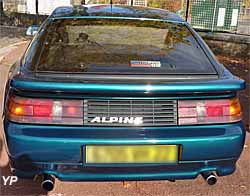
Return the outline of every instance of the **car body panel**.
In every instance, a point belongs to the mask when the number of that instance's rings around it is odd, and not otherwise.
[[[60,126],[29,125],[13,123],[6,121],[5,126],[8,130],[9,139],[7,138],[9,145],[11,157],[16,158],[22,154],[27,155],[32,159],[39,161],[56,161],[77,162],[81,161],[80,154],[81,145],[94,144],[172,144],[183,145],[183,152],[181,160],[186,161],[195,160],[218,159],[238,157],[242,149],[242,145],[240,145],[244,139],[243,127],[241,123],[222,125],[214,125],[170,127],[149,127],[139,128],[133,127],[129,128],[109,127],[82,127]],[[27,143],[31,145],[21,145],[24,143]],[[41,146],[48,146],[45,148],[41,148]],[[15,139],[19,144],[15,144]],[[51,154],[51,157],[45,155]],[[212,144],[216,142],[216,146]],[[11,139],[14,141],[9,142]]]
[[[53,174],[61,180],[80,181],[138,180],[159,180],[166,179],[170,180],[196,178],[201,172],[214,171],[220,176],[228,175],[234,172],[236,163],[243,149],[245,137],[245,131],[241,121],[233,123],[204,125],[137,127],[111,127],[79,126],[46,125],[17,123],[10,121],[6,115],[7,109],[7,103],[12,94],[24,97],[44,98],[83,99],[87,98],[110,99],[127,99],[131,100],[142,99],[169,99],[182,100],[235,98],[240,90],[245,89],[245,82],[234,76],[222,65],[215,59],[212,53],[196,32],[183,20],[171,13],[161,10],[135,7],[111,6],[104,6],[82,7],[82,13],[78,11],[74,12],[74,8],[70,7],[59,8],[45,21],[29,46],[21,61],[12,66],[6,86],[5,93],[3,118],[4,122],[4,133],[11,164],[16,170],[16,174],[21,177],[31,178],[38,174]],[[94,75],[64,74],[40,74],[29,71],[25,58],[31,58],[32,52],[38,41],[40,35],[50,20],[73,18],[83,19],[92,17],[109,18],[115,17],[120,20],[129,18],[137,20],[162,20],[185,24],[191,31],[218,73],[214,79],[204,73],[206,77],[196,76],[184,76],[179,78],[174,75],[167,76],[119,75],[102,75],[98,77]],[[177,144],[180,149],[179,164],[135,164],[85,165],[84,160],[84,147],[89,144],[99,145],[146,144]]]
[[[116,180],[177,179],[194,178],[200,173],[206,171],[216,171],[218,175],[227,175],[233,172],[235,168],[235,163],[242,151],[245,138],[245,134],[242,123],[222,125],[191,126],[175,127],[122,128],[77,127],[61,126],[24,125],[5,121],[5,126],[7,141],[9,148],[9,155],[15,167],[20,170],[20,176],[25,177],[25,173],[22,175],[22,170],[28,170],[26,176],[30,173],[30,177],[38,173],[48,173],[53,174],[61,180],[86,181],[92,180],[96,181],[101,180]],[[104,165],[84,164],[84,146],[90,144],[98,145],[149,144],[174,144],[182,146],[181,158],[177,164],[108,164]],[[144,166],[147,170],[137,173]],[[113,170],[109,168],[118,168]]]

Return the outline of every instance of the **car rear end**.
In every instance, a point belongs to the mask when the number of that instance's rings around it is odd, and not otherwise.
[[[245,133],[241,119],[241,109],[237,95],[238,91],[244,89],[244,81],[235,77],[216,61],[199,36],[186,23],[180,24],[155,20],[156,21],[114,18],[99,19],[55,19],[44,26],[31,44],[23,59],[21,69],[18,64],[12,68],[6,90],[4,121],[5,136],[12,167],[16,168],[17,176],[31,178],[38,174],[54,175],[61,180],[74,181],[170,180],[195,178],[200,174],[204,175],[214,171],[219,176],[229,175],[234,172],[236,163],[242,151],[245,137]],[[133,37],[146,30],[150,31],[140,38]],[[58,33],[54,38],[54,30]]]

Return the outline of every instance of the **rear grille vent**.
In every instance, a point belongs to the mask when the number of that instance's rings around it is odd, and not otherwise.
[[[177,100],[114,100],[92,99],[88,99],[84,101],[84,125],[93,126],[125,126],[123,127],[132,126],[158,126],[177,125]]]

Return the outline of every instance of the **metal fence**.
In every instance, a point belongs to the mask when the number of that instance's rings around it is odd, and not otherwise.
[[[211,30],[212,31],[236,31],[237,29],[238,19],[240,11],[241,5],[241,0],[205,0],[207,1],[201,0],[193,0],[191,6],[191,23],[194,27]]]
[[[208,31],[222,31],[241,34],[245,34],[250,35],[250,0],[148,0],[148,6],[153,7],[158,7],[162,8],[167,9],[176,13],[193,25],[195,28]]]
[[[169,10],[176,13],[183,18],[193,25],[195,28],[203,30],[216,32],[221,31],[242,34],[250,35],[250,0],[147,0],[147,6],[152,7],[157,7]]]
[[[193,25],[195,28],[204,30],[217,32],[218,31],[224,31],[233,33],[244,34],[250,35],[250,0],[71,0],[67,0],[73,4],[78,4],[82,3],[89,4],[110,4],[111,2],[114,4],[124,4],[132,6],[145,6],[166,9],[176,13],[183,18]],[[28,2],[31,2],[32,0],[3,0],[6,7],[11,8],[13,12],[21,8],[25,8],[25,2],[27,7]],[[51,1],[54,5],[60,0],[46,0]],[[41,0],[33,0],[38,2],[38,7]],[[41,9],[35,8],[39,11]]]
[[[246,5],[242,5],[241,7],[238,23],[237,30],[236,32],[240,34],[246,34],[250,35],[250,0],[248,0],[248,4]]]

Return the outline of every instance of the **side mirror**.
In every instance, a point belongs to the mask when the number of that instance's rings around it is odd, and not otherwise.
[[[33,25],[31,27],[30,25],[26,31],[26,36],[33,36],[38,32],[39,28],[39,26]]]

